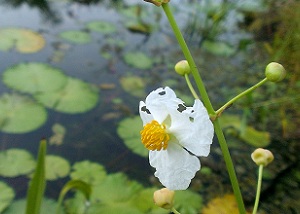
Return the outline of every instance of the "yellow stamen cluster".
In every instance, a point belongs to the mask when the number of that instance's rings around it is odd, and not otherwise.
[[[152,121],[144,126],[143,130],[141,130],[141,139],[146,148],[150,150],[155,150],[160,151],[161,149],[165,150],[167,148],[168,144],[168,142],[170,138],[167,132],[166,133],[166,129],[165,125],[163,125],[159,124],[156,120],[152,120]]]

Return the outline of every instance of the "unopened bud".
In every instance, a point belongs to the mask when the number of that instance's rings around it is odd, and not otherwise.
[[[173,206],[174,202],[174,198],[175,192],[166,188],[163,188],[161,189],[154,192],[153,200],[154,198],[154,203],[158,206],[165,209],[171,209]]]
[[[259,148],[255,150],[251,155],[252,160],[258,165],[261,165],[266,166],[274,160],[274,156],[273,156],[272,152],[266,149]]]
[[[190,67],[187,61],[188,60],[182,60],[178,62],[177,62],[175,66],[175,70],[177,74],[178,73],[180,75],[184,76],[185,74],[189,74],[191,72]]]
[[[270,62],[266,67],[265,71],[265,75],[269,81],[274,82],[278,82],[284,79],[286,75],[286,71],[284,67],[280,64],[275,62]]]
[[[161,4],[166,3],[167,3],[171,0],[143,0],[150,3],[152,3],[157,6],[161,6]]]

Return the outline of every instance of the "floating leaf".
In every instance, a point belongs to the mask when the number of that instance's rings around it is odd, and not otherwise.
[[[69,162],[65,159],[61,157],[53,155],[47,155],[46,158],[46,174],[45,176],[47,180],[56,180],[56,179],[65,177],[69,174],[70,170],[70,166]]]
[[[87,25],[86,25],[88,29],[93,31],[100,32],[104,34],[108,34],[112,33],[116,31],[116,28],[113,23],[102,21],[94,21],[87,23]]]
[[[0,181],[0,212],[1,213],[9,206],[15,196],[15,193],[13,189],[3,182]],[[1,170],[1,166],[0,168]]]
[[[121,77],[120,80],[121,85],[124,90],[130,94],[137,97],[145,97],[145,85],[146,85],[144,81],[141,77],[135,76],[130,76],[128,77]]]
[[[218,197],[210,201],[205,208],[202,209],[202,214],[218,214],[222,213],[239,214],[239,213],[235,197],[231,194],[227,194],[222,197]]]
[[[66,85],[67,81],[67,77],[60,70],[50,66],[44,63],[37,63],[31,62],[33,63],[22,63],[9,68],[4,71],[3,76],[3,82],[9,87],[13,89],[18,90],[22,92],[32,93],[43,92],[49,92],[57,90],[62,88]]]
[[[0,99],[0,130],[4,132],[11,133],[24,133],[32,131],[38,128],[44,124],[47,119],[47,112],[44,107],[38,104],[32,100],[27,97],[19,95],[14,94],[10,95],[5,93]]]
[[[106,176],[106,172],[103,166],[97,163],[95,163],[85,160],[87,161],[83,161],[75,163],[72,168],[73,170],[70,175],[70,177],[74,180],[80,180],[92,185],[96,185],[97,184],[102,183]]]
[[[118,135],[122,138],[126,146],[130,149],[135,153],[141,156],[146,157],[148,156],[148,151],[141,142],[140,130],[141,131],[143,127],[143,125],[141,119],[139,116],[135,116],[135,117],[123,119],[118,125],[117,131]]]
[[[74,30],[69,30],[71,31],[65,31],[59,34],[60,37],[70,42],[78,44],[86,44],[90,42],[91,42],[91,35],[86,32]]]
[[[111,204],[113,205],[118,202],[125,202],[127,201],[138,192],[143,188],[142,185],[135,181],[130,181],[124,174],[120,173],[114,173],[116,174],[111,174],[107,176],[105,180],[98,185],[93,188],[91,199],[93,201],[100,201],[105,204]]]
[[[204,48],[209,52],[216,55],[226,56],[230,56],[235,53],[235,49],[227,44],[223,42],[211,41],[206,40],[206,41],[203,42],[203,48]]]
[[[150,58],[142,52],[128,52],[124,54],[124,59],[126,63],[136,68],[141,69],[148,69],[152,67],[153,62],[151,58]]]
[[[0,152],[0,175],[6,177],[14,177],[28,174],[34,170],[36,163],[33,157],[28,151],[20,149],[9,149]]]
[[[39,102],[43,104],[47,107],[52,108],[59,112],[68,113],[72,114],[81,113],[91,110],[97,104],[98,100],[98,90],[91,85],[81,80],[69,77],[66,86],[62,90],[50,92],[40,93],[36,94],[35,97]]]
[[[176,191],[174,201],[176,211],[177,210],[181,213],[197,214],[202,207],[202,197],[198,194],[189,190],[184,190],[186,191]]]
[[[23,214],[26,207],[26,199],[21,199],[14,201],[11,205],[4,213],[5,214]],[[57,204],[57,203],[55,200],[47,198],[43,198],[40,214],[54,214],[56,210]],[[62,214],[65,212],[60,212],[60,214]]]
[[[0,50],[4,51],[8,51],[14,48],[19,52],[24,53],[32,53],[37,52],[43,48],[45,44],[45,40],[42,35],[38,34],[38,33],[28,29],[8,28],[4,28],[6,29],[0,29]]]
[[[59,123],[55,123],[52,127],[53,135],[50,137],[49,142],[50,145],[61,145],[63,142],[66,132],[66,128],[60,124]]]
[[[92,214],[107,213],[124,214],[144,214],[137,209],[125,203],[119,203],[115,204],[107,204],[109,205],[97,204],[95,205],[90,207],[89,210],[88,214]],[[151,214],[153,214],[152,212]]]

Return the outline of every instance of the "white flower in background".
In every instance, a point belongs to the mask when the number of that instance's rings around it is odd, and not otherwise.
[[[173,90],[168,87],[164,87],[151,92],[146,98],[145,102],[141,101],[139,105],[139,111],[144,127],[141,133],[142,142],[149,151],[149,157],[150,165],[156,169],[155,176],[159,178],[160,182],[166,187],[171,190],[180,190],[187,189],[192,179],[200,168],[200,160],[195,156],[208,156],[214,132],[213,126],[206,109],[200,100],[196,99],[194,103],[193,107],[186,107],[183,101],[177,97]]]

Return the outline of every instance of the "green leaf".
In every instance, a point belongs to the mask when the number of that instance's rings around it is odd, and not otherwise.
[[[192,191],[188,190],[183,190],[185,191],[176,191],[174,201],[175,206],[174,204],[175,209],[179,211],[180,213],[184,213],[195,214],[199,213],[199,212],[203,205],[203,201],[201,196],[198,194]]]
[[[265,147],[269,145],[271,141],[270,138],[270,133],[268,132],[260,131],[256,130],[252,127],[251,126],[247,126],[245,130],[245,131],[240,134],[240,138],[245,142],[255,147]]]
[[[58,91],[50,92],[39,93],[34,96],[39,102],[43,104],[47,107],[52,108],[57,111],[70,114],[83,113],[90,110],[95,107],[98,101],[98,90],[90,84],[83,81],[79,79],[69,77],[67,83],[64,88]]]
[[[121,214],[144,214],[144,213],[135,208],[131,206],[126,203],[117,203],[115,204],[111,204],[107,205],[99,204],[92,206],[89,209],[88,214],[95,214],[104,213]]]
[[[9,95],[11,94],[5,94],[0,97],[0,130],[7,133],[14,133],[16,134],[29,132],[34,130],[40,127],[46,122],[47,118],[47,113],[46,109],[42,106],[38,104],[31,99],[25,96],[15,94]]]
[[[113,33],[116,31],[116,28],[113,23],[102,21],[94,21],[87,23],[87,25],[86,25],[88,29],[94,31],[99,32],[104,34],[108,34]]]
[[[69,30],[71,31],[66,31],[59,34],[59,38],[60,37],[70,42],[78,44],[86,44],[90,42],[91,42],[91,35],[86,32],[74,30]]]
[[[73,170],[70,175],[70,177],[74,180],[80,180],[85,182],[91,185],[96,185],[102,183],[106,176],[106,172],[104,167],[101,165],[100,164],[91,162],[86,160],[87,161],[76,162],[73,166],[72,168]]]
[[[70,170],[70,166],[69,162],[65,159],[61,157],[53,155],[47,155],[46,158],[46,171],[45,178],[48,180],[56,180],[56,179],[65,177],[69,174]]]
[[[3,51],[8,51],[12,49],[16,49],[18,52],[23,53],[32,53],[40,51],[44,46],[45,44],[45,40],[42,35],[38,34],[38,33],[28,29],[16,28],[3,28],[5,29],[0,29],[0,50]]]
[[[61,213],[60,212],[60,207],[64,198],[66,194],[69,190],[74,189],[78,190],[83,193],[87,201],[88,200],[89,200],[91,193],[91,186],[88,184],[82,181],[78,180],[72,180],[70,181],[69,181],[65,184],[60,193],[58,201],[58,207],[56,213],[57,214]]]
[[[148,152],[149,152],[144,146],[141,141],[140,131],[143,129],[142,119],[138,116],[134,116],[136,117],[127,118],[123,119],[118,125],[117,132],[119,136],[123,139],[125,145],[136,154],[137,154],[143,157],[148,157]]]
[[[33,157],[28,151],[21,149],[7,149],[9,150],[1,151],[0,154],[0,175],[6,177],[14,177],[28,174],[34,170],[36,162],[35,161]]]
[[[142,52],[128,52],[124,54],[124,59],[126,63],[136,68],[141,69],[150,69],[152,67],[153,63],[152,59],[146,55]]]
[[[27,193],[26,214],[39,214],[44,193],[46,184],[45,173],[45,166],[46,146],[46,140],[42,140],[40,144],[40,146],[38,154],[37,165],[32,179],[31,180]]]
[[[125,91],[133,96],[140,97],[144,97],[146,96],[145,91],[145,87],[146,85],[144,81],[141,77],[135,76],[130,76],[126,77],[122,77],[120,78],[120,82],[122,87]]]
[[[1,213],[8,207],[13,200],[14,196],[15,198],[15,193],[13,189],[5,183],[0,181],[0,212]]]
[[[65,74],[63,74],[61,70],[55,68],[48,65],[49,64],[32,62],[30,63],[22,63],[11,67],[5,70],[3,74],[3,82],[9,87],[16,90],[23,92],[29,93],[48,92],[55,91],[60,89],[64,87],[67,83],[67,78]]]
[[[207,50],[209,52],[216,55],[226,56],[230,56],[234,54],[235,53],[235,49],[227,44],[223,42],[211,41],[205,40],[203,43],[203,48]]]

